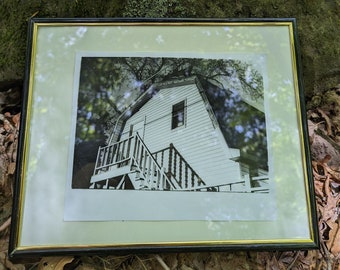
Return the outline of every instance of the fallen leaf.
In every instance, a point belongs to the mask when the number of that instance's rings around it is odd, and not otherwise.
[[[12,120],[14,123],[16,128],[19,128],[20,120],[20,113],[19,113],[15,115],[14,115],[12,119]]]
[[[12,162],[8,164],[8,169],[7,173],[11,175],[13,175],[15,171],[16,167],[16,163],[14,162]]]
[[[332,126],[333,126],[331,121],[330,119],[324,111],[320,109],[317,109],[318,113],[319,112],[326,122],[327,126],[326,124],[327,134],[328,136],[332,135]]]
[[[14,264],[10,261],[9,260],[7,256],[7,252],[0,252],[0,269],[17,270],[25,270],[25,266],[21,264]]]
[[[42,258],[38,266],[38,270],[63,270],[65,265],[73,261],[74,258],[72,257],[45,257],[43,258]]]
[[[339,224],[335,223],[334,224],[332,230],[332,234],[330,234],[330,245],[329,249],[335,257],[340,256],[340,228]],[[338,220],[340,220],[339,218]]]
[[[324,208],[323,217],[324,220],[326,221],[330,220],[333,222],[335,222],[338,218],[339,213],[338,204],[340,199],[340,195],[339,193],[335,195],[335,196],[331,194],[327,197],[327,203]]]
[[[9,218],[2,224],[1,224],[0,228],[0,232],[4,230],[10,226],[11,222],[11,217]]]

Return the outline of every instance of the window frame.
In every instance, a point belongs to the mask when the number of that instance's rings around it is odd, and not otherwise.
[[[171,118],[171,130],[173,130],[184,126],[184,127],[186,126],[187,118],[187,110],[186,99],[184,99],[172,105]],[[183,118],[180,122],[178,115],[179,116],[180,113],[183,113]]]

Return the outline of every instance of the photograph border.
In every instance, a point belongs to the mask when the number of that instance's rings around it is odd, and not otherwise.
[[[121,97],[137,92],[132,101],[124,99],[108,102],[112,106],[124,102],[123,110],[129,112],[136,106],[134,113],[123,116],[127,123],[152,103],[147,118],[143,117],[143,131],[138,140],[149,153],[155,155],[147,161],[142,157],[133,157],[142,153],[139,145],[137,153],[133,150],[136,146],[134,135],[128,141],[124,139],[131,128],[130,124],[125,125],[125,129],[116,132],[117,137],[114,142],[108,143],[101,141],[100,148],[96,139],[78,139],[79,133],[75,141],[84,141],[75,148],[75,143],[70,143],[69,164],[73,164],[73,170],[69,171],[68,180],[72,179],[72,190],[66,190],[65,211],[65,221],[142,220],[203,220],[212,219],[211,212],[215,205],[219,205],[219,213],[214,214],[213,220],[272,220],[276,215],[274,199],[274,185],[269,181],[268,160],[263,161],[267,168],[260,169],[259,161],[253,160],[251,155],[262,158],[268,156],[267,139],[264,135],[265,118],[263,97],[256,106],[262,108],[256,109],[248,103],[249,99],[241,97],[239,85],[218,86],[207,82],[216,72],[212,69],[214,73],[201,80],[196,75],[189,75],[175,79],[152,83],[141,94],[140,86],[133,91],[134,79],[129,87],[124,84],[122,92],[107,90],[104,85],[97,90],[95,79],[91,79],[91,87],[80,94],[81,83],[76,79],[74,90],[75,94],[73,107],[78,109],[71,127],[76,128],[80,112],[84,123],[88,115],[101,115],[108,112],[109,108],[102,112],[94,109],[83,110],[84,104],[89,104],[93,108],[103,106],[103,101],[97,101],[93,96],[105,92],[103,99],[107,99],[106,90],[110,93],[110,97],[115,95]],[[256,63],[256,69],[260,82],[259,90],[263,92],[263,67],[258,62],[265,63],[263,55],[254,55],[245,59],[244,55],[224,54],[198,58],[189,53],[182,57],[162,57],[162,66],[169,62],[176,67],[175,75],[180,63],[195,65],[198,75],[202,71],[200,67],[202,59],[205,63],[225,59],[222,65],[236,72],[230,80],[238,76],[246,76],[238,69],[246,69]],[[90,71],[89,78],[96,74],[102,82],[102,71],[93,69],[94,63],[100,59],[100,66],[112,63],[112,58],[123,62],[122,71],[126,72],[125,60],[129,57],[120,54],[116,57],[94,53],[79,53],[76,60],[75,77],[80,77],[79,73],[84,59],[87,67]],[[186,128],[170,129],[170,108],[179,95],[182,99],[191,100],[186,107],[188,122]],[[240,156],[241,149],[252,143],[245,143],[241,140],[229,140],[239,135],[246,139],[246,131],[253,132],[254,128],[259,132],[251,138],[255,149]],[[215,110],[223,110],[235,116],[238,121],[233,118],[232,122],[245,127],[243,132],[238,133],[233,125],[216,116],[222,113]],[[127,204],[127,208],[116,208],[113,213],[109,208],[101,211],[86,211],[105,201],[107,205]],[[215,106],[215,95],[229,95],[230,101],[227,106]],[[129,68],[133,67],[133,61],[143,61],[151,58],[149,53],[129,58]],[[261,211],[252,211],[243,206],[244,202],[255,207],[267,202]],[[94,166],[100,155],[108,165],[98,169]],[[90,186],[89,176],[98,171],[97,175],[90,178],[103,184],[99,187]],[[135,201],[144,201],[141,205],[134,205],[125,200],[132,194]],[[124,160],[120,164],[119,155],[115,156],[114,152],[120,152],[116,146],[120,146],[124,153]],[[153,164],[158,168],[150,176],[147,167],[151,159]],[[174,194],[166,194],[167,188],[164,183],[171,183]],[[165,201],[151,212],[153,201]],[[74,188],[74,176],[84,186]],[[194,165],[186,166],[193,157],[193,151],[195,155]],[[114,115],[122,116],[124,113],[114,109]],[[182,139],[188,135],[189,142],[197,141],[194,145]],[[192,95],[181,91],[180,87],[185,87],[186,91],[191,91]],[[90,96],[92,101],[84,103],[85,96]],[[108,176],[113,178],[104,182],[100,179]],[[166,210],[172,207],[178,208],[177,212]],[[110,189],[112,192],[100,192],[99,189]],[[165,92],[169,97],[170,102],[164,100]],[[153,102],[158,97],[163,105]],[[150,111],[157,109],[157,118]],[[161,59],[153,53],[152,60]],[[101,155],[102,151],[108,150],[112,152]],[[218,197],[218,191],[227,193]],[[164,153],[156,157],[155,151]],[[104,117],[94,117],[102,122]],[[247,171],[248,166],[252,166],[253,171]],[[81,189],[87,189],[92,192],[86,193]],[[82,124],[87,132],[89,126]],[[138,192],[141,183],[143,192]],[[208,151],[212,155],[206,160]],[[197,115],[204,118],[198,120]],[[120,130],[124,126],[119,124]],[[201,177],[202,184],[198,184]],[[206,85],[201,84],[203,79]],[[242,108],[240,113],[237,107]],[[260,149],[262,154],[257,154]],[[136,97],[139,102],[135,103]]]
[[[318,248],[319,243],[313,181],[305,109],[296,25],[296,20],[292,18],[270,19],[137,19],[116,19],[108,18],[96,19],[92,18],[82,19],[60,19],[34,18],[29,21],[27,59],[27,65],[25,75],[25,89],[22,107],[14,198],[9,253],[12,259],[30,256],[76,254],[96,254],[105,252],[128,253],[136,252],[203,251],[244,250],[252,249],[263,250],[274,250],[311,249]],[[36,239],[26,239],[26,231],[30,229],[26,220],[35,205],[42,206],[43,202],[33,202],[31,197],[39,191],[32,191],[36,185],[41,184],[41,179],[31,178],[27,179],[32,170],[43,175],[54,174],[48,167],[36,164],[32,161],[38,153],[32,150],[32,131],[37,133],[39,129],[44,130],[44,125],[38,122],[34,117],[39,114],[36,104],[46,102],[35,95],[38,79],[44,80],[44,69],[36,64],[37,55],[45,48],[39,46],[39,31],[44,28],[59,29],[67,35],[67,31],[74,26],[81,27],[95,26],[99,28],[104,27],[122,27],[127,26],[135,28],[153,26],[170,28],[175,27],[182,27],[203,26],[209,27],[222,26],[230,28],[242,26],[252,32],[251,27],[271,29],[284,27],[288,32],[289,44],[283,44],[290,53],[292,82],[291,105],[295,110],[297,137],[300,156],[298,160],[301,165],[299,178],[300,198],[305,205],[300,212],[305,217],[306,227],[301,237],[298,232],[293,238],[284,236],[285,232],[279,237],[268,238],[251,236],[255,229],[247,231],[248,236],[244,239],[233,238],[231,239],[211,237],[207,231],[207,235],[199,235],[204,229],[200,230],[186,238],[187,229],[195,223],[185,226],[182,233],[172,239],[162,238],[162,233],[158,232],[160,239],[144,237],[133,239],[127,237],[109,240],[109,242],[99,241],[96,235],[89,237],[86,232],[97,227],[97,223],[84,221],[66,226],[65,221],[57,221],[63,225],[56,228],[63,238],[71,236],[65,232],[71,225],[73,230],[84,231],[81,240],[71,238],[70,242],[44,239],[44,233]],[[127,233],[139,226],[133,222],[124,221],[118,227]],[[51,194],[53,201],[59,202],[58,211],[63,202],[64,194],[58,192]],[[221,222],[207,221],[210,226],[224,230],[227,222]],[[158,230],[166,230],[170,226],[165,222],[157,221]],[[65,167],[69,166],[67,154],[68,147],[61,155],[65,158],[62,163]],[[41,226],[45,226],[46,234],[52,233],[53,228],[48,228],[48,223],[43,219]],[[287,185],[281,182],[275,182],[276,189],[284,189]],[[58,108],[57,114],[62,112],[64,108]],[[148,220],[148,224],[157,223]],[[198,228],[207,226],[198,224]],[[44,136],[51,136],[48,131]],[[51,203],[52,211],[55,206]],[[46,121],[52,121],[51,117]]]

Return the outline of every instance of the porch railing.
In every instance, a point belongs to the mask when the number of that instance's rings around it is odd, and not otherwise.
[[[131,137],[113,144],[99,148],[97,156],[95,169],[94,171],[94,175],[101,174],[99,173],[105,172],[114,168],[121,167],[127,164],[130,159],[131,155],[130,150],[131,152],[131,144],[135,137],[131,136]]]
[[[191,190],[200,189],[200,187],[205,185],[204,181],[201,178],[195,171],[188,163],[175,147],[172,143],[170,146],[154,153],[153,154],[154,157],[161,166],[167,169],[167,175],[172,181],[177,183],[181,190]]]
[[[244,192],[269,192],[268,184],[268,176],[250,177],[245,175],[245,179],[239,182],[217,185],[207,185],[179,152],[172,143],[166,148],[156,152],[152,153],[151,152],[137,133],[137,134],[126,139],[104,147],[100,147],[97,156],[96,164],[91,183],[107,180],[118,175],[123,173],[134,173],[136,176],[135,180],[131,179],[135,187],[140,189],[151,190],[207,191]]]
[[[137,133],[137,134],[126,139],[110,145],[102,147],[100,147],[97,156],[96,165],[93,173],[100,179],[99,175],[103,174],[104,178],[111,176],[115,176],[114,172],[125,166],[131,166],[130,172],[138,173],[138,179],[140,188],[145,189],[153,189],[162,190],[167,189],[169,190],[180,189],[177,183],[170,180],[163,167],[159,165],[145,144]],[[112,170],[112,174],[108,173]]]

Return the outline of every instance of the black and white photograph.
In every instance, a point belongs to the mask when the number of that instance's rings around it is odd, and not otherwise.
[[[266,129],[266,121],[263,100],[263,75],[250,64],[245,61],[229,59],[126,57],[81,57],[76,128],[72,180],[72,189],[94,189],[158,191],[208,192],[249,193],[270,193]]]

